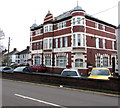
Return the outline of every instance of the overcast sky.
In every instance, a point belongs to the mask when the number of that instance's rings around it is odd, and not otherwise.
[[[45,16],[48,12],[49,9],[50,11],[53,15],[55,17],[63,13],[72,9],[77,6],[77,1],[78,1],[79,6],[81,6],[83,10],[85,10],[87,14],[93,15],[97,18],[114,25],[117,26],[118,26],[118,2],[119,0],[0,0],[0,28],[4,31],[5,35],[5,39],[4,39],[3,43],[7,50],[8,42],[8,37],[12,38],[11,39],[11,42],[10,51],[14,49],[12,48],[16,48],[20,51],[24,49],[30,44],[29,39],[30,41],[30,27],[35,21],[36,19],[36,23],[39,25],[44,22],[43,21]],[[110,10],[105,11],[103,10],[109,9],[107,8],[111,8]],[[103,11],[105,12],[100,13],[102,11]],[[95,14],[97,13],[99,13],[99,14]]]

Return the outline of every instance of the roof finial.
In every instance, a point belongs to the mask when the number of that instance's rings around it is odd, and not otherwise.
[[[50,10],[48,10],[48,14],[50,14]]]
[[[36,24],[36,18],[34,21],[34,24]]]
[[[77,8],[78,6],[78,0],[77,1]]]

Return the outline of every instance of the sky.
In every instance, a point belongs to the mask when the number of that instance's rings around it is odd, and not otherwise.
[[[0,28],[4,31],[5,35],[5,39],[1,41],[7,50],[8,45],[8,41],[9,37],[11,38],[10,43],[10,51],[14,50],[13,49],[13,48],[17,48],[18,51],[24,50],[26,47],[30,45],[30,28],[32,25],[32,24],[36,22],[37,26],[38,25],[42,24],[46,14],[47,14],[49,10],[53,15],[55,17],[63,13],[72,9],[77,6],[77,1],[78,1],[78,5],[84,10],[85,10],[87,14],[92,15],[97,18],[104,21],[114,25],[117,26],[118,26],[118,3],[120,0],[4,0],[0,0]],[[100,14],[95,14],[98,13]]]

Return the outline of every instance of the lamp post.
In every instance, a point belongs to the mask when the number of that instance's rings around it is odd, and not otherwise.
[[[7,60],[7,67],[9,64],[9,55],[10,43],[10,38],[9,36],[8,45],[8,49]]]

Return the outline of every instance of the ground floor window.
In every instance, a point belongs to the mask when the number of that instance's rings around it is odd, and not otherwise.
[[[51,66],[51,57],[50,56],[46,56],[45,59],[45,65]]]
[[[83,59],[76,59],[75,62],[75,67],[83,67]]]
[[[103,57],[103,67],[108,67],[108,57]]]
[[[37,64],[41,64],[41,60],[39,56],[36,56],[34,59],[34,63]]]
[[[97,56],[96,61],[96,67],[100,67],[100,56]]]
[[[56,65],[58,66],[65,67],[67,64],[67,57],[65,56],[58,56],[56,59]]]

